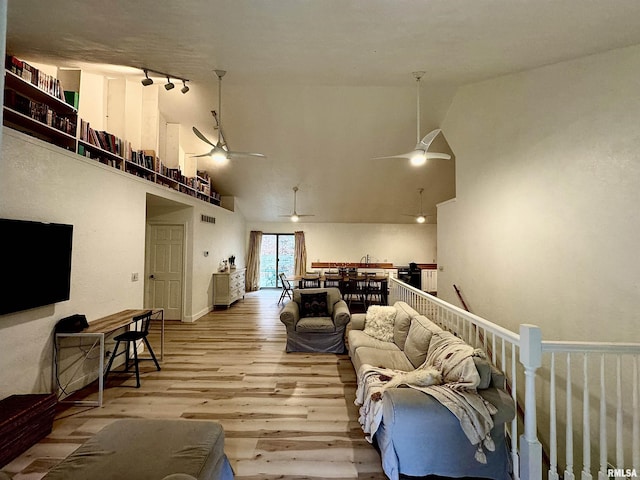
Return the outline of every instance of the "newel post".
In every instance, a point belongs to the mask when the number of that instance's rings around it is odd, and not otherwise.
[[[520,437],[520,479],[525,480],[540,480],[542,476],[542,447],[537,437],[536,400],[535,380],[536,376],[536,371],[541,365],[542,350],[541,345],[542,338],[540,327],[524,324],[520,326],[520,363],[524,366],[525,381],[524,432]]]

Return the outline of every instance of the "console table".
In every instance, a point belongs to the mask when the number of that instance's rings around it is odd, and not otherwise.
[[[128,309],[90,322],[88,327],[79,332],[69,333],[55,333],[54,346],[54,381],[59,387],[62,392],[68,396],[71,394],[65,391],[72,381],[77,378],[77,373],[84,373],[83,366],[97,351],[99,367],[98,384],[98,401],[74,400],[60,403],[72,403],[80,405],[102,406],[103,400],[104,378],[105,339],[119,330],[132,324],[133,318],[146,312],[152,310],[152,319],[161,321],[161,347],[160,360],[164,360],[164,309]],[[60,358],[59,354],[62,338],[73,338],[81,340],[85,338],[91,339],[92,343],[82,354],[82,358],[76,363],[74,369],[65,385],[61,385],[59,381],[60,375]]]

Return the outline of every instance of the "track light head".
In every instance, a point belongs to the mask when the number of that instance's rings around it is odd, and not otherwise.
[[[183,88],[182,86],[181,91],[184,95],[185,94],[189,91],[189,87],[186,84],[186,80],[183,80]]]
[[[141,82],[143,86],[148,86],[154,83],[152,79],[148,77],[148,70],[146,69],[144,69],[145,77]]]
[[[167,82],[164,86],[166,90],[170,90],[174,88],[176,86],[171,82],[169,77],[167,77]]]

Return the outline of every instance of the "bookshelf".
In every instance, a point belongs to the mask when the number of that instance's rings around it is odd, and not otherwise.
[[[96,131],[91,128],[88,122],[81,120],[78,143],[78,154],[98,161],[103,164],[110,166],[157,184],[191,196],[215,205],[220,205],[220,195],[211,190],[211,182],[207,173],[203,171],[199,172],[197,177],[187,177],[182,174],[179,168],[170,168],[165,166],[152,150],[145,150],[133,151],[129,142],[123,140],[105,131]]]
[[[47,88],[47,92],[37,83],[38,73],[36,69],[26,71],[16,68],[16,72],[9,70],[5,70],[5,86],[3,112],[3,121],[5,125],[71,151],[76,151],[76,140],[77,110],[55,94],[59,90],[59,86]],[[50,81],[46,85],[53,85]]]
[[[205,171],[198,171],[196,177],[185,177],[179,168],[168,168],[162,163],[153,150],[145,150],[133,151],[129,142],[105,131],[96,131],[90,127],[89,122],[79,119],[77,109],[65,101],[65,92],[57,79],[40,71],[27,63],[12,56],[6,56],[5,89],[3,112],[3,121],[4,125],[101,163],[214,205],[220,206],[221,196],[211,188],[211,180]]]

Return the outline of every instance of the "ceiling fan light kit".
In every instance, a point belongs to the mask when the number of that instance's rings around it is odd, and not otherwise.
[[[311,214],[298,214],[297,211],[297,192],[299,189],[296,185],[293,189],[294,194],[293,213],[290,215],[279,215],[282,217],[289,217],[291,222],[297,222],[299,221],[301,217],[306,217],[315,216]]]
[[[428,159],[449,159],[452,157],[449,154],[433,152],[428,152],[429,147],[433,141],[441,131],[441,129],[436,129],[430,132],[422,138],[420,136],[421,131],[420,124],[420,81],[425,73],[424,71],[417,71],[412,73],[417,83],[417,98],[416,102],[417,120],[417,142],[413,151],[404,154],[380,157],[376,157],[376,159],[397,158],[407,158],[412,166],[421,166],[425,164]]]
[[[425,215],[423,212],[422,196],[424,189],[425,188],[419,188],[418,191],[420,198],[420,209],[418,214],[416,215],[404,214],[407,216],[411,216],[415,218],[417,223],[421,224],[426,223],[428,219],[428,215]]]
[[[201,140],[212,147],[210,151],[204,154],[198,155],[194,155],[194,157],[211,157],[217,164],[224,164],[231,158],[238,156],[245,156],[266,158],[264,154],[258,153],[229,151],[222,142],[222,102],[221,98],[222,94],[222,79],[227,72],[224,70],[213,70],[218,78],[218,115],[213,110],[212,113],[218,124],[218,140],[215,144],[208,139],[193,125],[192,129],[195,135]]]

